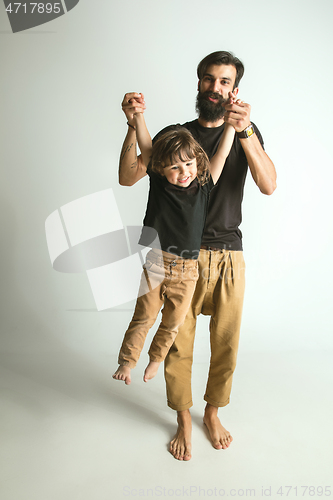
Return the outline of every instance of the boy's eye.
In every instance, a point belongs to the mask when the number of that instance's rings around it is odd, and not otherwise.
[[[172,166],[172,168],[170,169],[174,170],[178,169],[178,166]]]
[[[190,162],[186,163],[186,166],[190,167],[191,166],[193,162]]]

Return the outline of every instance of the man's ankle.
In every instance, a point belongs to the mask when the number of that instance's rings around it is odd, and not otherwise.
[[[219,408],[208,403],[207,402],[205,409],[205,415],[208,416],[217,416]]]
[[[178,422],[182,423],[182,422],[186,421],[190,418],[191,418],[190,410],[188,409],[185,410],[177,411],[177,418]]]

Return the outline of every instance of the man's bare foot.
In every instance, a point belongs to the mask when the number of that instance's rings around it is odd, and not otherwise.
[[[169,452],[177,459],[183,461],[187,461],[191,459],[191,432],[192,430],[191,415],[189,410],[182,411],[177,411],[177,417],[178,427],[177,432],[175,436],[170,443]]]
[[[205,414],[203,420],[209,432],[213,447],[216,449],[227,449],[230,445],[233,439],[229,432],[223,427],[217,415],[218,411],[218,408],[208,404],[206,405]]]
[[[160,362],[150,361],[145,370],[143,379],[145,383],[146,382],[151,379],[154,378],[157,373],[158,369],[160,365]]]
[[[131,374],[130,376],[131,370],[132,369],[127,366],[120,365],[116,371],[113,375],[113,377],[114,379],[124,381],[126,385],[129,385],[131,382]]]

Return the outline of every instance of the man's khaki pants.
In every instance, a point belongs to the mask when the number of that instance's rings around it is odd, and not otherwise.
[[[133,317],[124,337],[118,359],[119,364],[133,368],[135,367],[141,353],[147,333],[155,322],[159,311],[163,305],[162,320],[150,346],[149,355],[151,361],[162,362],[174,341],[180,327],[183,323],[192,299],[198,277],[198,265],[197,260],[183,259],[172,254],[158,250],[151,250],[147,255],[141,280],[139,293]]]
[[[210,332],[211,354],[210,367],[205,397],[205,401],[214,406],[221,407],[229,404],[233,373],[236,365],[245,283],[245,265],[242,251],[222,251],[200,250],[199,261],[199,277],[190,308],[183,325],[179,330],[178,335],[165,360],[165,375],[167,390],[168,405],[173,409],[179,411],[192,407],[191,377],[196,320],[197,314],[211,315]]]

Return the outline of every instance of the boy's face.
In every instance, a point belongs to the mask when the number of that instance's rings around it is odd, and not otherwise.
[[[190,160],[185,161],[179,161],[173,165],[169,165],[163,168],[163,174],[166,178],[170,184],[182,187],[188,187],[191,183],[197,176],[197,162],[195,158]]]

